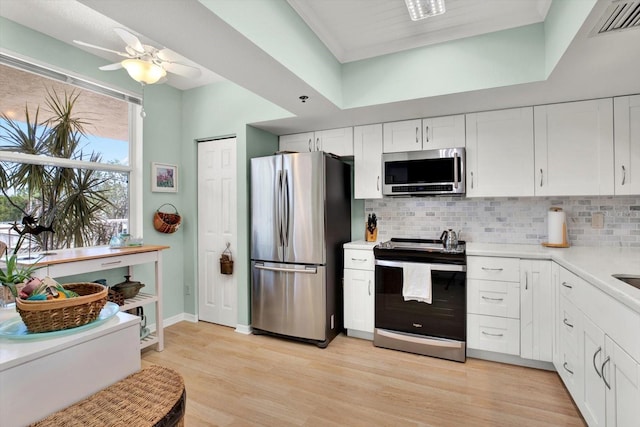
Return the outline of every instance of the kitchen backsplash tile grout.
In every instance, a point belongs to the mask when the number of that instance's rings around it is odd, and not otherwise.
[[[574,246],[607,246],[640,247],[640,196],[601,196],[595,197],[475,198],[441,197],[409,198],[390,198],[365,200],[365,217],[374,211],[378,218],[378,240],[383,241],[393,237],[420,238],[438,238],[443,230],[450,228],[461,233],[460,239],[473,242],[494,243],[539,244],[547,240],[547,211],[552,206],[560,207],[566,212],[569,243]],[[594,229],[591,225],[592,214],[600,211],[604,216],[604,229]]]

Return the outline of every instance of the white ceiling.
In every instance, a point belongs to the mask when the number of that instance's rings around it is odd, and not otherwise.
[[[298,0],[287,0],[340,62],[348,62],[413,48],[535,23],[543,21],[552,0],[446,0],[447,12],[443,15],[414,22],[410,20],[404,0],[324,0],[320,1]],[[18,23],[113,62],[123,59],[114,54],[73,44],[73,40],[78,40],[117,51],[123,51],[124,42],[113,32],[113,28],[126,26],[75,0],[0,0],[0,15]],[[200,67],[203,76],[193,79],[186,79],[179,76],[169,75],[168,85],[184,90],[223,80],[219,75],[182,56],[180,62]],[[128,28],[144,43],[160,48],[165,46],[137,32],[132,28]]]
[[[400,51],[527,25],[544,21],[552,0],[445,0],[446,13],[418,21],[411,21],[404,0],[328,0],[320,1],[298,0],[286,0],[304,20],[341,63],[374,57]]]
[[[112,29],[124,26],[110,18],[94,10],[75,0],[0,0],[0,15],[13,21],[112,62],[120,62],[123,58],[115,54],[74,44],[72,40],[78,40],[102,47],[118,51],[124,51],[125,43]],[[212,71],[200,66],[175,52],[177,61],[182,63],[200,68],[202,72],[201,77],[189,79],[169,73],[167,84],[181,90],[185,90],[224,80]],[[164,47],[132,29],[128,30],[137,35],[142,43],[154,46],[159,48]],[[110,72],[116,72],[125,73],[124,69]]]
[[[276,134],[458,113],[640,92],[640,56],[637,49],[640,44],[640,29],[590,38],[588,34],[613,0],[598,0],[591,13],[547,81],[384,104],[346,110],[340,109],[310,85],[196,0],[0,0],[0,15],[28,27],[70,44],[75,39],[116,50],[123,49],[123,43],[112,30],[115,26],[125,28],[138,35],[143,43],[168,48],[185,58],[185,63],[200,66],[204,72],[201,78],[190,80],[171,75],[167,84],[183,90],[227,79],[292,113],[292,118],[254,124]],[[287,0],[341,63],[425,45],[543,21],[552,2],[566,0],[447,0],[447,14],[415,22],[410,21],[403,0]],[[90,52],[113,62],[121,59],[115,55],[86,48]],[[297,98],[302,94],[310,95],[310,101],[302,105]]]

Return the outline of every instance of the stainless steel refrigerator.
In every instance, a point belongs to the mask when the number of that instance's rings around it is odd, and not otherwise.
[[[324,152],[283,154],[251,159],[251,211],[252,215],[251,254],[252,283],[251,308],[252,326],[254,333],[266,333],[313,342],[320,347],[325,347],[342,329],[342,272],[343,266],[342,245],[350,240],[350,166]]]

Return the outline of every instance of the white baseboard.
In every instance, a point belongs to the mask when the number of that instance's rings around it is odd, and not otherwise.
[[[245,325],[238,324],[236,327],[235,332],[247,335],[249,335],[252,333],[252,329],[250,325]]]
[[[519,356],[505,354],[482,350],[472,349],[467,348],[466,353],[467,357],[475,358],[497,362],[504,363],[545,370],[556,371],[553,363],[520,358]]]

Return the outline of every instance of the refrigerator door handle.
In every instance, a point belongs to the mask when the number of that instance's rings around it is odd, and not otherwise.
[[[276,267],[270,267],[259,264],[255,264],[255,268],[259,270],[264,270],[278,272],[294,273],[311,274],[317,274],[317,267],[306,267],[303,269],[288,268]]]
[[[284,204],[283,237],[283,246],[289,246],[290,212],[289,187],[288,171],[283,171],[284,179],[284,184],[283,188],[284,192]]]
[[[282,216],[283,211],[282,207],[283,201],[283,195],[282,197],[283,189],[283,171],[278,169],[277,182],[277,191],[276,202],[277,206],[276,211],[277,219],[276,217],[276,222],[278,233],[278,246],[284,246],[283,235],[283,220]]]

